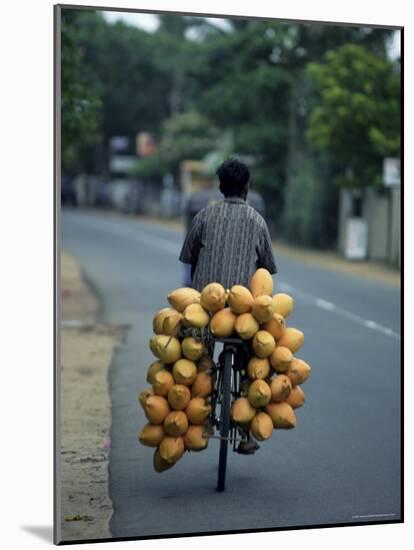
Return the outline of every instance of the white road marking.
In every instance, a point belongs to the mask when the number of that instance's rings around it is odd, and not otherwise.
[[[285,292],[291,292],[293,296],[301,297],[305,301],[313,304],[317,307],[326,311],[329,311],[355,322],[364,327],[379,332],[384,335],[399,340],[401,339],[400,334],[387,327],[382,326],[382,325],[372,320],[365,319],[362,317],[338,306],[331,302],[319,297],[314,297],[307,293],[293,287],[287,283],[282,282],[278,285],[279,289]]]
[[[329,311],[336,309],[336,306],[332,303],[320,298],[316,298],[314,301],[316,306]]]
[[[61,327],[64,328],[85,328],[94,326],[97,323],[93,319],[87,320],[67,319],[69,320],[61,320]]]

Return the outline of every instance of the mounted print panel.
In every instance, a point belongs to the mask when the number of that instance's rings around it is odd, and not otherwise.
[[[55,544],[402,522],[401,200],[402,28],[261,18],[56,5],[55,9],[56,235],[57,269],[55,407]]]

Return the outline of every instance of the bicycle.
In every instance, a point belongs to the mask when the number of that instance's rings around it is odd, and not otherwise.
[[[211,412],[208,426],[204,432],[206,439],[220,439],[217,491],[224,491],[227,465],[228,445],[230,441],[233,445],[233,451],[236,452],[236,444],[243,440],[237,437],[237,433],[243,430],[231,420],[231,402],[242,395],[242,381],[247,379],[246,371],[248,361],[251,355],[247,341],[235,336],[224,338],[214,337],[207,327],[203,329],[185,328],[180,329],[180,337],[192,336],[202,341],[207,349],[213,350],[216,342],[223,343],[223,349],[219,355],[218,362],[213,368],[213,392],[211,398]],[[214,427],[218,429],[219,435],[214,435]]]
[[[218,436],[211,436],[211,438],[215,438],[220,440],[217,491],[224,491],[227,465],[228,447],[230,441],[233,445],[233,451],[236,451],[236,444],[242,440],[237,437],[237,433],[240,429],[231,419],[231,402],[241,396],[241,388],[244,372],[247,367],[249,353],[247,342],[238,337],[231,337],[227,338],[216,338],[215,341],[223,343],[223,349],[219,356],[218,364],[214,369],[214,388],[211,401],[212,410],[211,417],[212,425],[216,426],[219,432]],[[217,404],[220,408],[220,413],[217,412]]]

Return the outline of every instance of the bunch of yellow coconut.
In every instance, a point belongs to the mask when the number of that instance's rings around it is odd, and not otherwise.
[[[142,444],[156,448],[153,457],[154,471],[161,472],[172,467],[183,455],[185,451],[201,451],[208,446],[208,438],[205,432],[211,409],[210,401],[213,388],[212,368],[214,364],[212,358],[207,355],[203,342],[195,336],[179,337],[182,328],[206,329],[210,321],[211,309],[207,309],[200,303],[201,293],[191,288],[179,288],[167,296],[171,307],[161,309],[153,319],[154,336],[150,340],[150,349],[158,359],[149,366],[147,374],[147,382],[152,385],[137,396],[149,421],[137,436]]]
[[[294,356],[304,343],[304,333],[296,328],[286,326],[286,320],[292,311],[294,303],[292,296],[282,293],[273,294],[273,279],[266,269],[258,269],[250,281],[250,289],[239,285],[232,286],[227,296],[228,307],[215,314],[211,320],[210,326],[213,334],[220,337],[225,337],[236,334],[243,340],[249,340],[251,345],[251,357],[247,366],[248,379],[245,381],[241,396],[232,403],[231,412],[233,421],[243,426],[249,426],[251,433],[257,440],[262,441],[270,438],[275,428],[289,429],[296,427],[296,418],[294,410],[304,404],[305,395],[300,385],[306,381],[310,374],[311,368],[305,361]]]
[[[201,293],[191,288],[179,288],[167,296],[170,306],[159,311],[153,319],[154,336],[150,340],[150,348],[157,359],[148,369],[147,380],[152,387],[140,393],[138,397],[149,422],[138,435],[140,443],[156,448],[153,462],[155,471],[160,472],[173,466],[183,455],[185,450],[198,451],[205,449],[208,443],[205,426],[211,411],[210,400],[213,389],[212,367],[213,359],[208,356],[201,340],[193,336],[180,337],[183,328],[208,329],[214,337],[224,338],[237,335],[250,343],[251,356],[247,366],[247,376],[242,389],[242,395],[232,403],[231,414],[234,422],[248,428],[259,442],[270,438],[274,429],[294,429],[296,422],[295,409],[304,404],[305,396],[300,386],[308,379],[311,368],[305,361],[293,356],[304,343],[304,335],[300,330],[286,326],[286,319],[292,311],[294,302],[292,297],[283,293],[273,294],[273,281],[269,272],[261,267],[252,277],[249,288],[235,284],[229,291],[217,283],[208,284]]]

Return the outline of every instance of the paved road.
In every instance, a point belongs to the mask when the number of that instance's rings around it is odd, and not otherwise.
[[[400,519],[400,316],[399,289],[307,265],[276,254],[279,273],[276,278],[278,289],[291,291],[296,299],[296,308],[289,323],[305,331],[305,345],[299,354],[313,366],[312,376],[303,387],[308,397],[305,406],[297,411],[298,424],[295,430],[275,432],[255,456],[230,455],[226,493],[215,493],[219,444],[212,440],[204,453],[186,455],[174,468],[160,475],[152,471],[152,450],[137,444],[136,433],[146,420],[136,401],[136,392],[146,386],[145,375],[147,367],[153,359],[148,348],[153,313],[166,305],[165,297],[171,289],[182,286],[182,266],[177,259],[183,235],[177,231],[146,222],[66,210],[62,217],[62,245],[79,259],[102,297],[106,321],[131,324],[128,339],[116,357],[109,376],[112,405],[112,447],[110,457],[110,492],[114,507],[110,528],[113,536],[119,537],[268,528],[290,526]]]

